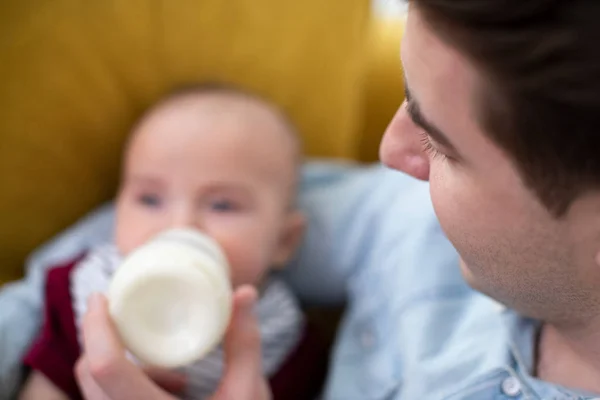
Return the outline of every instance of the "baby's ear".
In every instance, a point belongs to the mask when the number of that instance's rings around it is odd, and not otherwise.
[[[273,268],[280,269],[285,267],[298,247],[305,231],[306,223],[306,218],[301,212],[296,210],[289,213],[282,229],[272,262]]]

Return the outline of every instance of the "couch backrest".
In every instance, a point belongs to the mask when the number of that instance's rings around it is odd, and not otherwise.
[[[113,196],[117,181],[121,147],[134,120],[153,102],[172,87],[194,81],[223,81],[236,84],[259,93],[281,105],[303,133],[308,155],[366,159],[373,159],[381,128],[401,99],[401,90],[382,97],[374,93],[369,81],[388,59],[373,57],[370,41],[377,41],[382,32],[372,19],[369,0],[306,0],[293,2],[276,0],[123,0],[3,0],[0,5],[0,179],[4,186],[0,202],[0,283],[20,276],[26,253],[94,207]],[[360,134],[365,131],[376,132],[367,142]],[[384,52],[396,58],[397,50],[386,48]],[[392,81],[402,78],[399,69]]]

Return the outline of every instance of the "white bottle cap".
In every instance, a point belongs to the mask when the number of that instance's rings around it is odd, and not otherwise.
[[[124,343],[131,353],[144,363],[163,368],[177,368],[191,363],[203,357],[220,342],[229,322],[231,311],[232,292],[226,258],[215,241],[198,231],[177,229],[165,232],[130,254],[115,273],[108,292],[110,313]]]

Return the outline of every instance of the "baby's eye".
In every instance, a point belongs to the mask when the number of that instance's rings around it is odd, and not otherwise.
[[[161,200],[158,195],[148,194],[143,194],[138,197],[138,202],[143,205],[149,207],[157,207],[161,205]]]
[[[215,211],[220,212],[230,212],[235,211],[239,208],[233,201],[226,199],[218,199],[210,202],[210,208]]]

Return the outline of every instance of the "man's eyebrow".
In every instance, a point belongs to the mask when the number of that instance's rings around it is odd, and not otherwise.
[[[436,143],[449,150],[455,153],[458,153],[455,147],[444,133],[427,120],[423,115],[418,104],[414,98],[412,98],[410,91],[406,85],[405,86],[406,110],[413,123],[423,129]]]

